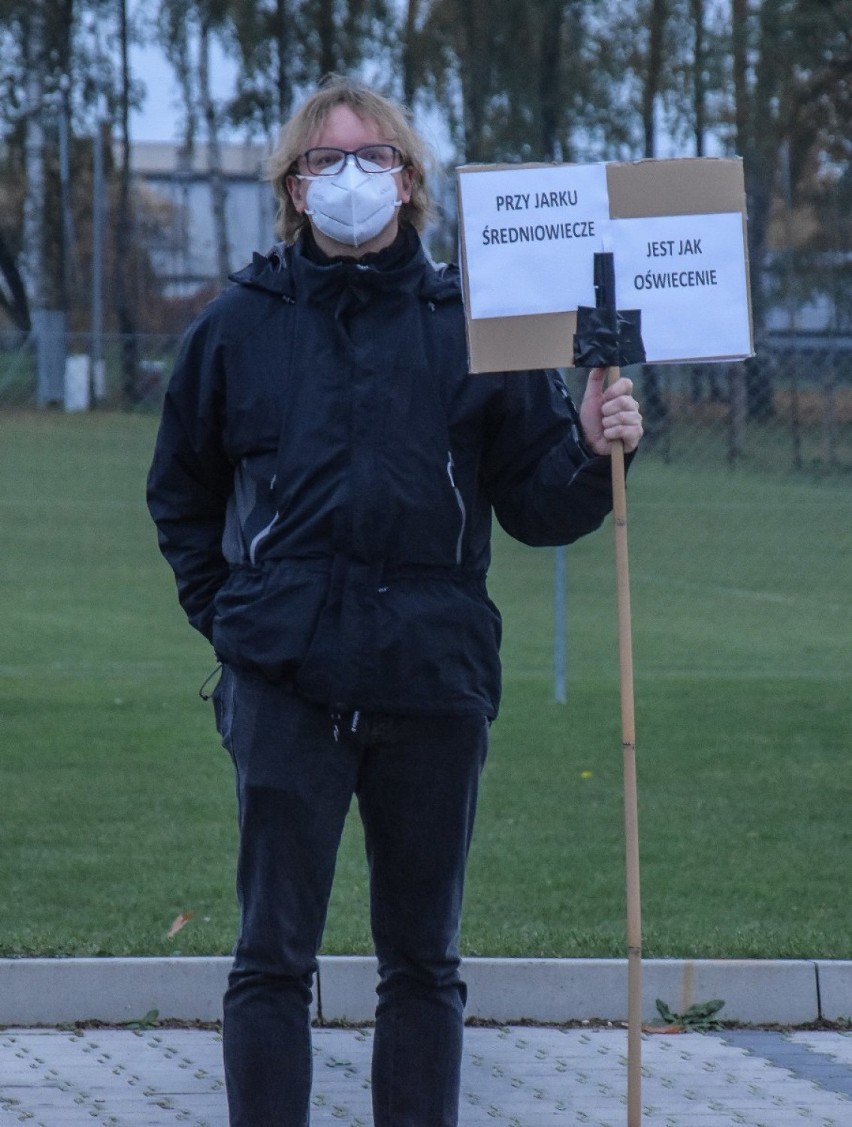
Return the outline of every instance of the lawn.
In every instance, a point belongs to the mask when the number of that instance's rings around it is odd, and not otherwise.
[[[196,690],[215,664],[207,645],[185,625],[143,504],[144,480],[156,426],[150,416],[20,411],[0,414],[3,542],[0,795],[0,951],[2,955],[228,953],[237,921],[233,890],[234,808],[230,765]],[[637,461],[630,482],[630,531],[645,955],[706,957],[852,957],[850,716],[849,483],[668,464],[651,455]],[[568,701],[553,700],[553,556],[496,536],[491,589],[505,616],[505,694],[485,775],[468,882],[464,951],[484,955],[619,956],[625,952],[620,740],[611,529],[607,527],[567,552]],[[349,819],[326,936],[326,950],[337,953],[369,950],[365,871],[356,821]],[[167,940],[168,924],[183,911],[193,916],[177,937]]]

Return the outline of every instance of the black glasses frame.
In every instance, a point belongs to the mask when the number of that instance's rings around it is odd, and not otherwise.
[[[306,151],[301,157],[310,175],[320,176],[337,174],[344,165],[348,157],[352,156],[358,168],[364,173],[371,174],[386,172],[395,167],[404,163],[401,151],[395,146],[388,143],[379,143],[361,146],[355,150],[345,150],[332,146],[317,146]],[[387,168],[364,167],[361,154],[375,149],[387,149],[392,151],[397,159]],[[316,170],[311,165],[311,155],[318,152],[333,152],[340,155],[340,166],[336,163],[327,169]]]

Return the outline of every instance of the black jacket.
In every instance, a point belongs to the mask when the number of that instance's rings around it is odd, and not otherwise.
[[[179,597],[191,623],[211,640],[221,661],[254,669],[331,708],[404,712],[496,714],[500,690],[500,615],[486,594],[492,509],[509,534],[532,546],[567,543],[598,527],[611,507],[610,459],[588,456],[578,439],[576,412],[556,371],[469,375],[458,273],[454,268],[436,270],[409,229],[390,253],[371,261],[315,260],[301,244],[276,248],[234,276],[235,285],[208,306],[187,333],[168,389],[148,486],[148,500],[163,552],[176,574]]]

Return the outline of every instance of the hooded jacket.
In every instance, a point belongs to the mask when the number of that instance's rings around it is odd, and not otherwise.
[[[492,510],[507,533],[529,545],[566,544],[599,527],[611,506],[610,459],[589,455],[580,441],[576,411],[556,371],[469,375],[458,270],[432,265],[410,227],[389,250],[362,260],[326,259],[301,241],[255,258],[196,320],[184,339],[167,393],[148,484],[148,500],[162,551],[175,573],[180,600],[192,624],[211,640],[220,661],[255,671],[335,710],[496,715],[500,693],[500,617],[486,590]]]

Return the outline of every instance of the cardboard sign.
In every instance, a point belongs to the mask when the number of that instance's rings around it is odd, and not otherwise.
[[[462,263],[471,372],[571,366],[577,306],[594,304],[593,253],[610,250],[614,257],[618,308],[642,310],[642,334],[649,363],[737,360],[753,353],[745,230],[745,201],[741,161],[697,158],[623,164],[466,166],[458,170]]]

